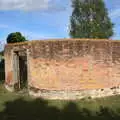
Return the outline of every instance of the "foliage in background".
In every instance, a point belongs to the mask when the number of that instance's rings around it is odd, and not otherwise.
[[[73,10],[72,14],[70,18],[70,31],[69,33],[72,38],[110,38],[113,34],[113,24],[112,24],[110,19],[108,15],[107,9],[105,7],[104,1],[102,0],[72,0],[72,6]]]
[[[9,43],[22,42],[27,41],[25,37],[19,32],[14,32],[16,33],[10,33],[7,38],[7,43]]]
[[[4,50],[3,50],[1,51],[0,52],[0,56],[4,56]]]
[[[3,45],[4,44],[0,43],[0,83],[3,83],[5,79],[5,68],[4,61],[5,63],[4,58],[4,54]]]
[[[4,62],[5,62],[3,58],[1,59],[0,60],[0,83],[3,83],[5,79],[5,67]]]

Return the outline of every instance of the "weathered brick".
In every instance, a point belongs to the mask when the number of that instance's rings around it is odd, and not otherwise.
[[[30,87],[41,90],[52,91],[58,91],[58,93],[56,92],[54,96],[59,94],[59,91],[80,91],[77,94],[84,90],[88,91],[89,90],[104,89],[108,89],[116,86],[120,86],[120,43],[119,41],[103,40],[92,40],[86,39],[88,40],[79,39],[77,40],[73,39],[69,40],[65,39],[67,40],[56,40],[50,41],[52,40],[38,41],[33,41],[25,43],[15,44],[6,45],[5,50],[6,82],[7,86],[15,83],[14,78],[12,53],[15,50],[27,49],[27,52],[29,52],[28,57],[28,83],[29,87]],[[53,93],[55,92],[51,92],[50,95]],[[102,92],[101,94],[105,93],[106,92]],[[73,95],[72,93],[71,96]]]

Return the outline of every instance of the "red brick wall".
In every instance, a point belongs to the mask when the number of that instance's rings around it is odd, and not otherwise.
[[[119,71],[120,67],[120,42],[116,41],[105,40],[65,40],[59,41],[55,40],[57,41],[37,41],[29,42],[29,47],[26,46],[27,49],[29,49],[28,65],[29,67],[29,81],[28,79],[29,86],[34,87],[41,89],[54,90],[76,90],[104,88],[109,88],[120,85],[120,75]],[[8,67],[11,63],[11,56],[7,50],[7,49],[11,47],[10,52],[15,46],[15,45],[8,46],[6,48],[6,60],[6,81],[12,80],[12,66]],[[20,45],[18,45],[20,44],[16,45],[19,49],[21,49]]]
[[[32,44],[31,55],[30,69],[31,73],[31,81],[30,85],[41,89],[56,90],[75,90],[92,89],[103,88],[107,88],[115,86],[118,86],[120,77],[116,76],[118,71],[117,65],[113,63],[112,51],[116,51],[118,50],[114,50],[114,43],[110,41],[94,41],[90,40],[86,41],[82,40],[72,40],[70,41],[46,41],[36,42]],[[120,55],[119,53],[116,59],[117,60]]]

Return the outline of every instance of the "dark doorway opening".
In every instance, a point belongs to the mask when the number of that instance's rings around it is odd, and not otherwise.
[[[22,90],[27,88],[27,83],[28,85],[27,78],[28,80],[27,75],[28,77],[27,72],[27,54],[26,50],[22,50],[20,51],[15,51],[14,54],[14,61],[13,59],[14,63],[13,61],[14,65],[13,63],[14,70],[14,74],[15,86],[14,85],[15,90]]]

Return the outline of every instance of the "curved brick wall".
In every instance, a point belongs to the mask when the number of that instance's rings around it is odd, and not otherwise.
[[[87,91],[86,93],[91,90],[93,91],[95,90],[99,90],[96,92],[91,93],[91,96],[93,93],[98,94],[101,90],[103,94],[104,89],[109,89],[108,95],[113,94],[113,90],[111,93],[112,88],[118,89],[120,82],[120,43],[119,41],[103,40],[86,40],[82,39],[78,40],[72,39],[70,40],[38,41],[29,42],[25,43],[9,45],[7,45],[5,49],[6,67],[6,83],[7,85],[12,84],[13,86],[14,82],[13,79],[12,60],[12,52],[11,51],[15,49],[20,49],[24,48],[28,49],[28,63],[29,69],[28,73],[29,77],[28,82],[30,91],[34,91],[34,96],[36,92],[38,96],[43,96],[41,95],[48,97],[53,95],[53,98],[60,98],[59,96],[63,95],[63,98],[67,98],[67,94],[69,99],[71,95],[72,96],[79,96],[79,99],[83,91]],[[104,95],[98,95],[100,96],[104,96]],[[33,94],[32,92],[29,93]]]

